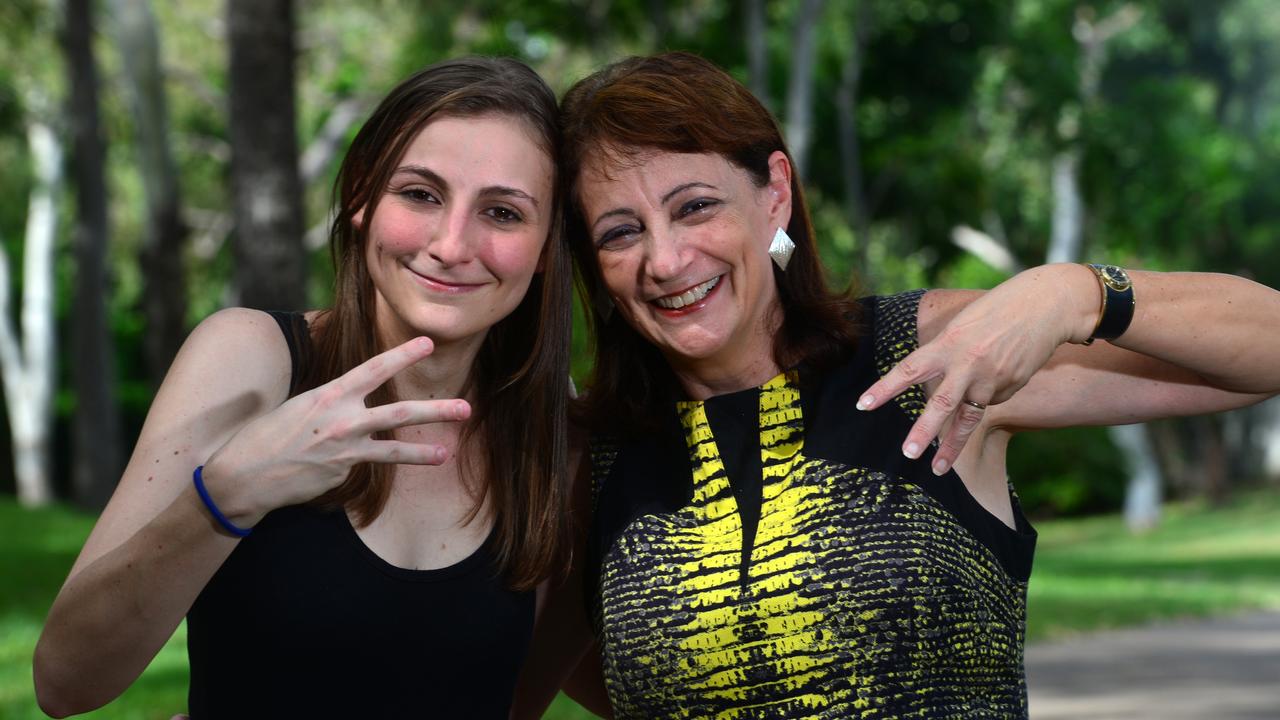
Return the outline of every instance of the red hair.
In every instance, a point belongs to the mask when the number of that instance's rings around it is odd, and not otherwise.
[[[564,137],[562,175],[568,187],[567,232],[578,269],[580,289],[588,308],[595,310],[608,305],[594,249],[582,216],[578,182],[585,165],[603,155],[606,163],[638,162],[644,152],[715,153],[746,172],[759,188],[769,183],[769,155],[780,150],[795,167],[775,119],[747,88],[711,62],[689,53],[675,52],[621,60],[581,80],[568,91],[560,103]],[[816,249],[810,217],[800,181],[791,174],[792,215],[786,230],[797,246],[785,272],[773,269],[783,315],[772,353],[779,367],[791,367],[801,362],[822,367],[843,357],[855,346],[858,337],[857,308],[850,291],[840,293],[829,289]],[[618,431],[653,426],[677,391],[674,377],[660,353],[624,321],[607,313],[593,312],[591,321],[596,357],[594,374],[583,410],[592,427],[608,427]]]

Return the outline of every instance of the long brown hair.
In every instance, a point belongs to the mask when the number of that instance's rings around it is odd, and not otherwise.
[[[566,228],[578,269],[580,289],[587,307],[593,309],[591,321],[596,358],[594,373],[582,410],[590,426],[620,432],[652,428],[677,390],[675,378],[660,352],[615,314],[599,311],[610,302],[600,276],[595,249],[583,219],[578,184],[585,162],[607,152],[607,161],[624,163],[652,150],[676,153],[715,153],[747,172],[759,188],[769,183],[769,155],[780,150],[795,167],[774,118],[748,89],[712,63],[689,53],[673,52],[647,57],[626,58],[602,69],[575,84],[561,100],[561,117],[564,133],[562,176],[569,197]],[[829,289],[817,254],[810,217],[799,177],[791,174],[792,214],[786,230],[797,246],[785,272],[773,268],[783,316],[772,350],[778,367],[790,367],[802,361],[821,368],[848,354],[858,340],[857,307],[851,290],[841,293]]]
[[[478,449],[458,456],[480,459],[460,467],[467,477],[480,478],[472,518],[487,498],[494,515],[496,556],[507,585],[524,591],[564,567],[567,548],[567,418],[569,341],[571,329],[571,262],[563,241],[561,193],[556,182],[556,202],[542,266],[516,310],[488,330],[468,381],[478,399],[459,446]],[[304,390],[336,378],[385,349],[374,324],[374,289],[365,260],[366,229],[406,148],[427,123],[443,117],[505,116],[523,122],[556,165],[559,134],[554,94],[534,71],[514,59],[471,57],[446,61],[423,69],[393,89],[359,131],[345,157],[335,183],[336,215],[331,229],[330,252],[336,270],[334,304],[312,323],[313,361],[302,372]],[[354,467],[343,484],[317,499],[318,503],[344,506],[362,527],[380,515],[389,496],[394,465],[362,464]],[[390,382],[366,398],[371,407],[398,399]],[[352,222],[362,208],[364,223]]]

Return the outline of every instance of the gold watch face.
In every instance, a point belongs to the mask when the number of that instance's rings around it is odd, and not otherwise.
[[[1110,265],[1100,265],[1096,266],[1103,281],[1112,289],[1121,292],[1128,290],[1131,285],[1131,281],[1125,270],[1119,267]]]

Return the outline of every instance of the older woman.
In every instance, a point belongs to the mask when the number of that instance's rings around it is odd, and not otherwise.
[[[1052,265],[1023,272],[988,293],[938,290],[853,301],[826,288],[801,187],[775,122],[745,87],[708,62],[683,53],[623,60],[579,82],[562,100],[566,139],[565,177],[571,184],[571,242],[586,281],[597,342],[597,369],[582,411],[591,430],[592,522],[584,571],[612,710],[618,717],[1025,717],[1027,710],[1023,663],[1026,591],[1035,537],[1006,481],[1005,452],[1011,434],[1025,429],[1124,423],[1245,406],[1280,390],[1280,292],[1229,275],[1137,273],[1106,266]]]
[[[341,167],[332,248],[338,271],[334,308],[300,315],[229,309],[204,320],[188,339],[158,393],[128,467],[54,603],[35,653],[34,674],[40,707],[56,717],[91,710],[111,700],[135,680],[186,615],[191,669],[190,712],[193,717],[505,717],[534,625],[539,584],[561,571],[568,537],[564,509],[570,263],[560,239],[556,180],[557,120],[554,94],[531,69],[511,59],[464,58],[433,65],[405,80],[386,97],[356,136]]]

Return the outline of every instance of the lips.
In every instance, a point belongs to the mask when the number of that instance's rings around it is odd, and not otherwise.
[[[468,283],[426,275],[415,271],[411,268],[407,268],[419,283],[432,290],[451,293],[464,293],[482,287],[485,283]]]
[[[662,308],[669,310],[679,310],[692,305],[704,299],[719,283],[723,276],[717,276],[709,280],[679,293],[656,298],[652,302]]]

